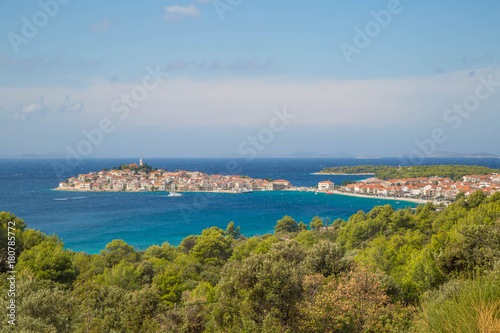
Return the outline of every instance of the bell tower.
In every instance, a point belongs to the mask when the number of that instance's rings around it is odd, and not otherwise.
[[[143,166],[143,161],[141,157],[140,160],[140,166]]]

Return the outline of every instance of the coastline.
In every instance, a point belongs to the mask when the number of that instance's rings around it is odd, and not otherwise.
[[[92,193],[168,193],[172,192],[183,193],[207,193],[240,194],[246,194],[235,191],[222,190],[220,191],[159,191],[152,192],[150,191],[144,192],[146,191],[92,191],[68,190],[56,188],[51,190],[65,192]],[[332,193],[338,195],[350,196],[364,198],[383,200],[402,201],[423,204],[430,202],[435,202],[432,200],[421,199],[411,198],[391,197],[381,196],[377,196],[362,194],[344,192],[336,190],[330,190],[328,193]],[[313,189],[285,189],[287,190],[277,191],[266,190],[254,191],[255,192],[311,192],[327,194],[326,192],[317,192]]]
[[[391,197],[383,196],[376,196],[360,194],[343,192],[335,190],[333,190],[329,192],[335,194],[339,195],[343,195],[357,197],[386,200],[401,201],[412,202],[421,204],[425,204],[429,202],[433,202],[433,200],[429,200],[412,198]]]
[[[169,193],[173,192],[178,193],[213,193],[236,194],[249,194],[247,193],[243,193],[238,191],[224,190],[211,191],[205,190],[196,191],[182,190],[176,190],[154,191],[141,191],[135,190],[137,191],[105,190],[100,190],[96,191],[90,190],[83,190],[67,189],[55,188],[49,190],[53,191],[66,192],[89,193]],[[272,190],[256,190],[252,192],[315,192],[315,190],[311,188],[307,189],[308,188],[293,188],[295,189]]]
[[[310,173],[313,175],[351,175],[355,176],[362,175],[371,175],[375,176],[375,174],[373,173],[330,173],[316,172],[314,173]]]
[[[135,191],[110,190],[100,190],[96,191],[90,190],[81,190],[67,189],[55,188],[50,190],[55,191],[66,192],[89,193],[168,193],[172,192],[181,193],[216,193],[237,194],[241,194],[240,192],[234,191],[225,190],[215,191],[183,191],[179,190],[171,191]]]

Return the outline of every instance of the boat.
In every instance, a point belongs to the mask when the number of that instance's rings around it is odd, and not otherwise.
[[[243,188],[239,190],[239,193],[253,193],[253,191],[254,190]]]
[[[182,195],[184,194],[175,192],[171,192],[166,196],[171,197],[179,197],[184,196]]]
[[[334,192],[328,192],[325,194],[334,194]]]

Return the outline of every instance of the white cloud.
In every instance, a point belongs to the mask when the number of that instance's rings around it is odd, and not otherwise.
[[[11,111],[6,114],[8,119],[12,119],[16,121],[23,121],[31,117],[39,115],[43,115],[51,111],[47,107],[45,102],[45,98],[42,96],[35,100],[34,98],[29,102],[20,103],[15,109]]]
[[[80,100],[72,102],[69,97],[70,96],[66,96],[65,102],[59,107],[59,112],[63,113],[66,112],[71,112],[76,113],[81,112],[85,110],[85,102],[82,100]]]
[[[5,113],[7,119],[18,121],[24,121],[37,116],[42,117],[50,114],[65,113],[78,113],[85,110],[85,102],[82,100],[73,101],[66,95],[65,100],[62,104],[59,99],[54,97],[52,90],[49,94],[49,98],[50,102],[47,103],[44,95],[35,100],[32,97],[30,102],[26,102],[20,103]]]
[[[21,107],[21,113],[26,114],[34,113],[42,111],[43,107],[44,107],[43,103],[43,99],[40,101],[36,101],[38,102],[28,104]]]
[[[174,5],[165,7],[165,18],[170,21],[173,21],[180,20],[186,17],[194,18],[198,18],[201,17],[201,13],[197,7],[192,4],[188,6],[186,6]]]
[[[66,117],[68,125],[78,131],[86,126],[95,126],[104,116],[118,120],[117,126],[131,128],[137,126],[152,127],[167,123],[172,127],[193,126],[206,127],[261,126],[267,123],[272,109],[286,107],[297,116],[293,123],[298,126],[331,126],[358,125],[386,131],[407,126],[426,128],[442,125],[444,112],[474,92],[484,71],[479,69],[474,77],[470,77],[469,71],[458,72],[425,77],[339,81],[333,80],[313,81],[278,78],[266,78],[205,80],[184,78],[167,78],[130,112],[130,116],[124,121],[119,121],[111,109],[111,102],[125,93],[129,93],[137,84],[96,80],[91,87],[70,89],[59,87],[33,88],[0,88],[1,110],[19,110],[22,104],[24,115],[40,113],[41,103],[51,111],[51,117]],[[483,102],[480,109],[463,122],[492,122],[500,119],[496,106],[500,101],[500,88],[491,98]],[[500,69],[495,74],[495,82],[500,81]],[[44,96],[45,100],[40,101],[40,96]],[[71,100],[67,96],[78,97]]]
[[[170,141],[182,136],[180,147],[187,152],[198,153],[195,142],[200,134],[222,138],[230,134],[231,138],[220,141],[235,143],[230,149],[235,149],[237,143],[264,126],[268,126],[274,109],[286,107],[294,116],[284,144],[293,152],[302,143],[302,150],[312,149],[329,138],[335,138],[324,148],[340,151],[383,144],[387,153],[395,152],[394,145],[399,153],[415,149],[414,140],[428,138],[433,128],[442,127],[451,138],[441,150],[462,151],[468,147],[485,146],[484,150],[497,151],[484,144],[479,137],[473,137],[472,133],[480,133],[485,137],[498,137],[497,125],[500,121],[498,106],[500,102],[500,70],[493,71],[494,92],[489,99],[482,101],[480,107],[465,118],[459,130],[452,130],[451,123],[446,123],[443,118],[446,111],[475,92],[481,77],[488,78],[488,70],[476,69],[474,78],[469,75],[471,70],[424,77],[340,81],[334,80],[312,81],[276,77],[243,79],[226,78],[215,80],[165,77],[163,82],[158,88],[148,92],[147,97],[130,110],[129,116],[123,121],[112,109],[113,101],[133,92],[142,79],[132,83],[106,81],[101,79],[81,88],[54,87],[0,88],[0,119],[4,128],[26,132],[26,139],[48,146],[63,148],[67,144],[76,144],[82,137],[82,131],[98,127],[102,119],[110,118],[117,130],[106,137],[106,149],[123,151],[130,148],[122,143],[125,138],[141,137],[135,144],[153,149],[167,149],[161,140],[151,146],[151,138],[162,138],[175,132]],[[6,138],[7,131],[0,136]],[[141,138],[146,132],[150,136]]]

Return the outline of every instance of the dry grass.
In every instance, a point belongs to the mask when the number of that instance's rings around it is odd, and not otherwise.
[[[422,302],[422,308],[415,322],[415,329],[419,332],[446,333],[500,333],[500,279],[496,276],[492,276],[485,278],[477,278],[473,280],[464,281],[461,286],[458,294],[450,295],[443,300],[433,297]]]
[[[500,319],[498,315],[500,307],[500,301],[493,303],[485,303],[479,304],[474,306],[477,316],[477,322],[478,328],[480,333],[500,333]]]

